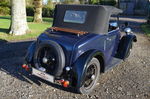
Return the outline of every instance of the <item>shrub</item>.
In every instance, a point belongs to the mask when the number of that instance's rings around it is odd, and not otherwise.
[[[31,6],[27,6],[26,9],[27,16],[34,16],[34,8]]]
[[[150,26],[150,14],[147,19],[147,24],[149,24]]]
[[[43,7],[42,12],[42,16],[45,17],[53,17],[54,11],[55,10],[50,7]]]
[[[10,8],[8,7],[4,7],[0,6],[0,15],[10,15]]]
[[[96,2],[95,0],[91,0],[95,2],[92,3],[96,4],[107,5],[115,6],[116,5],[116,1],[114,0],[100,0],[100,2]]]
[[[0,0],[0,15],[9,15],[10,13],[10,8],[9,1],[7,0]]]
[[[74,0],[65,0],[61,3],[64,4],[73,4],[74,2]]]
[[[52,7],[44,6],[42,9],[42,16],[45,17],[53,17],[54,9],[50,8]],[[27,16],[34,16],[34,7],[32,6],[28,6],[27,8],[26,6]]]
[[[89,0],[89,2],[87,3],[92,4],[96,4],[100,3],[96,0]]]
[[[103,5],[108,5],[115,6],[116,5],[116,1],[115,0],[111,0],[105,1],[103,0],[99,3]]]

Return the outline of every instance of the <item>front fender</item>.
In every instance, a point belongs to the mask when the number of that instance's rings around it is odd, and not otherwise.
[[[32,61],[33,56],[36,48],[36,42],[32,42],[28,48],[25,58],[25,60],[27,63],[31,63]]]
[[[130,39],[130,43],[132,41],[133,42],[137,42],[137,38],[136,35],[132,34],[129,34],[124,36],[128,38],[129,41]]]
[[[96,50],[92,50],[88,51],[81,55],[76,61],[73,65],[72,67],[73,73],[77,81],[76,82],[76,87],[78,88],[82,85],[85,73],[87,64],[88,64],[92,57],[97,56],[99,54],[103,55],[102,54],[102,53]]]
[[[123,59],[125,59],[125,57],[127,53],[129,47],[132,42],[137,42],[137,37],[133,34],[128,34],[126,35],[125,35],[121,38],[118,48],[117,52],[116,57]]]

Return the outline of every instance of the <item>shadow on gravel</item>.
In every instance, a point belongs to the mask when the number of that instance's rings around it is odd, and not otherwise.
[[[0,40],[0,71],[4,72],[8,75],[10,75],[22,81],[24,81],[28,83],[33,84],[33,83],[38,85],[40,86],[42,82],[55,88],[66,91],[70,92],[74,92],[75,94],[75,90],[72,88],[63,88],[62,86],[55,84],[50,83],[46,81],[36,77],[30,74],[30,73],[26,71],[21,67],[24,62],[24,57],[26,53],[28,47],[33,41],[16,42],[13,43],[7,42]],[[2,42],[6,42],[2,44],[1,44]]]

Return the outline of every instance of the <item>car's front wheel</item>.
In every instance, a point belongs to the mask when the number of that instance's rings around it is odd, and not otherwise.
[[[133,43],[131,42],[128,46],[127,51],[125,56],[125,60],[126,59],[129,57],[132,50]]]
[[[92,58],[87,65],[86,71],[85,71],[83,83],[82,83],[81,87],[78,88],[79,93],[84,94],[88,94],[93,90],[97,83],[100,73],[100,63],[98,59],[96,58]]]

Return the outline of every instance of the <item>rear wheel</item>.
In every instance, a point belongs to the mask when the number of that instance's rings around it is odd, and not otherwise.
[[[82,85],[79,89],[78,87],[78,91],[83,94],[89,94],[94,88],[98,80],[100,73],[100,63],[97,58],[92,58],[88,64],[87,63],[87,68],[84,75],[85,75],[84,78]]]

